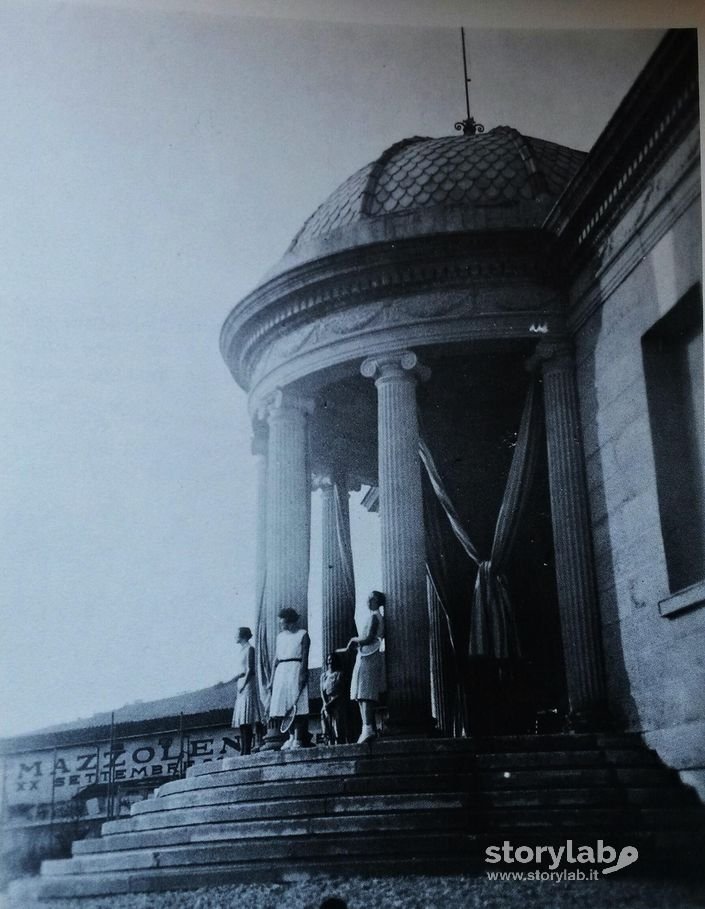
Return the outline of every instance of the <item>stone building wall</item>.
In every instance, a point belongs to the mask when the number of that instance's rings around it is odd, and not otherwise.
[[[612,711],[623,728],[642,732],[648,744],[705,798],[705,574],[678,599],[669,578],[662,525],[664,498],[654,453],[654,413],[649,411],[649,377],[645,371],[642,338],[689,293],[701,314],[701,234],[699,136],[694,128],[646,180],[605,232],[571,288],[571,316],[576,348],[576,363],[609,694]]]

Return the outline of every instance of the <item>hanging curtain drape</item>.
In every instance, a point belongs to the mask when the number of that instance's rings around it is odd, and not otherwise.
[[[448,541],[441,524],[443,512],[427,476],[423,476],[424,518],[426,545],[427,595],[429,615],[433,714],[440,729],[447,735],[461,735],[466,728],[466,703],[463,681],[464,673],[464,657],[468,632],[463,628],[462,615],[465,610],[464,597],[455,584],[451,587],[450,576],[456,574],[449,565]]]
[[[504,572],[515,540],[518,528],[523,518],[538,457],[540,440],[540,411],[536,403],[536,385],[532,382],[527,395],[505,490],[496,525],[490,557],[479,565],[472,605],[469,652],[473,656],[488,656],[507,659],[521,656],[521,650],[516,623],[509,596]]]
[[[257,688],[261,705],[263,709],[263,716],[268,717],[271,694],[269,686],[271,677],[271,668],[272,662],[267,641],[267,627],[266,618],[264,612],[265,604],[266,572],[259,593],[256,621],[255,648]]]
[[[355,590],[353,560],[350,531],[349,510],[344,505],[339,486],[337,482],[333,484],[333,492],[335,508],[336,537],[343,574],[346,600],[350,603],[350,624],[354,632]]]
[[[442,479],[424,438],[419,439],[419,453],[429,479],[437,498],[445,512],[454,534],[469,557],[476,565],[480,563],[481,559],[470,538],[463,526],[452,502],[445,489]]]
[[[490,558],[483,561],[462,523],[444,484],[425,440],[420,440],[420,456],[434,492],[446,515],[452,531],[467,555],[478,568],[472,601],[468,650],[468,656],[486,656],[505,659],[520,656],[520,648],[515,619],[508,594],[504,571],[525,509],[539,451],[540,437],[540,411],[536,403],[538,397],[533,382],[528,392],[521,420],[506,487],[496,526]],[[438,575],[431,570],[432,578]]]

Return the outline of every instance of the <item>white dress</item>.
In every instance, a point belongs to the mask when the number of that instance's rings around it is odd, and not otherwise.
[[[242,691],[238,690],[242,683],[242,678],[248,673],[249,654],[253,647],[249,642],[246,646],[242,646],[237,656],[237,693],[231,725],[236,728],[242,725],[253,725],[262,721],[257,688],[256,677],[254,673]]]
[[[303,655],[303,643],[304,637],[307,633],[305,629],[299,629],[295,631],[283,630],[278,634],[276,644],[276,658],[279,662],[274,675],[269,713],[270,717],[283,717],[292,706],[298,695],[297,710],[297,715],[307,715],[309,711],[308,684],[299,695],[300,685],[300,674]]]
[[[369,638],[373,619],[377,618],[376,637],[372,644],[361,647],[359,645],[351,680],[351,700],[363,700],[378,701],[381,693],[386,690],[385,667],[385,659],[384,654],[380,649],[384,633],[384,619],[378,610],[371,610],[364,628],[360,637]]]

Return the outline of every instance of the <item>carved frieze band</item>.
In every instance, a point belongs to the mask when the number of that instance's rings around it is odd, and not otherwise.
[[[221,341],[224,356],[241,383],[248,383],[262,348],[278,337],[323,316],[339,315],[342,320],[349,319],[348,309],[358,301],[358,308],[368,300],[384,305],[386,299],[394,295],[435,293],[449,299],[446,305],[450,310],[461,298],[466,307],[470,301],[509,312],[531,307],[524,290],[549,292],[543,257],[533,247],[517,252],[481,249],[471,255],[466,250],[449,254],[441,245],[436,251],[429,242],[412,258],[410,248],[396,261],[379,261],[381,254],[370,252],[365,258],[365,267],[360,267],[361,255],[320,263],[292,276],[290,281],[279,278],[255,292],[235,309],[224,326]],[[424,303],[415,304],[423,310]]]
[[[360,347],[365,347],[363,340],[373,334],[414,325],[457,325],[493,309],[487,295],[469,291],[441,291],[407,298],[392,298],[365,304],[349,310],[321,317],[310,323],[298,326],[273,338],[259,354],[247,378],[252,386],[280,365],[300,355],[322,349],[346,339],[361,338]],[[526,325],[526,333],[542,335],[547,329],[545,321],[533,319],[534,313],[559,310],[558,297],[550,291],[534,288],[516,289],[516,311],[523,310],[532,314]]]

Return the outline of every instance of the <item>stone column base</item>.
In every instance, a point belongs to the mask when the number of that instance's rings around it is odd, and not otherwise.
[[[267,731],[265,737],[260,746],[259,751],[272,751],[279,750],[284,742],[288,738],[288,734],[281,733],[280,729],[280,725],[282,718],[271,718],[267,724]]]

